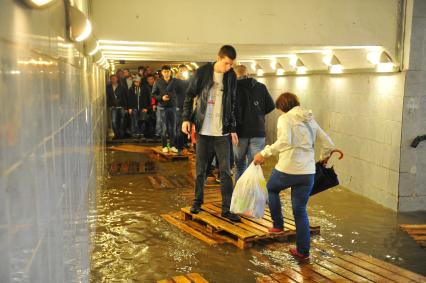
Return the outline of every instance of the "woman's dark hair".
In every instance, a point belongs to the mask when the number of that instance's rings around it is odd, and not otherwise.
[[[221,47],[218,53],[218,55],[222,58],[227,57],[232,60],[235,60],[236,56],[237,56],[236,51],[234,47],[230,45],[225,45]]]
[[[286,113],[296,106],[300,106],[300,103],[298,97],[294,94],[289,92],[285,92],[280,95],[275,102],[276,108]]]

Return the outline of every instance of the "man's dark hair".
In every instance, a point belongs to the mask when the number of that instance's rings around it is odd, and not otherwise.
[[[124,68],[126,69],[123,69],[123,71],[128,71],[130,74],[130,70],[128,68]]]
[[[114,74],[113,74],[111,76],[110,74],[110,79],[111,81],[113,77],[118,77]]]
[[[219,56],[222,58],[227,57],[231,59],[231,60],[235,60],[236,56],[237,56],[236,51],[234,47],[230,45],[225,45],[221,47],[218,53],[218,57]]]
[[[300,106],[300,103],[298,97],[294,94],[289,92],[285,92],[278,97],[275,103],[277,109],[278,109],[286,113],[296,106]]]
[[[138,69],[138,73],[140,70],[144,70],[145,72],[145,67],[143,66],[139,66]]]
[[[188,67],[184,64],[181,64],[177,67],[180,68],[186,68]]]
[[[162,66],[161,70],[171,70],[171,67],[169,65],[166,65]]]
[[[146,78],[153,77],[155,78],[156,77],[152,74],[148,74],[146,77]]]

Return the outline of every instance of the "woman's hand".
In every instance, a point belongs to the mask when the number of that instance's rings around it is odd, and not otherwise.
[[[255,165],[260,165],[264,163],[265,159],[265,157],[264,157],[259,153],[257,153],[254,157],[253,161]]]

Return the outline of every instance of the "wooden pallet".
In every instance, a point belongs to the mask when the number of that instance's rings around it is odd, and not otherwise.
[[[421,247],[426,248],[426,224],[401,224],[400,227],[402,230],[408,233],[410,237],[414,239]]]
[[[260,219],[256,219],[244,216],[241,217],[241,223],[235,223],[221,216],[221,201],[202,204],[202,211],[197,214],[190,214],[190,207],[185,207],[181,209],[180,215],[175,213],[169,214],[170,217],[180,218],[180,224],[188,226],[202,234],[210,240],[218,243],[222,243],[226,242],[234,245],[241,249],[250,248],[254,242],[268,239],[281,238],[288,239],[295,236],[295,224],[293,219],[289,218],[285,218],[285,224],[283,233],[269,233],[268,228],[272,227],[272,221],[268,210],[265,211],[265,216]],[[319,234],[320,230],[320,226],[311,226],[311,234]],[[204,240],[187,229],[181,229],[187,232],[202,240]],[[168,220],[171,220],[163,216],[167,221],[179,228],[182,228]]]
[[[377,259],[362,253],[357,252],[350,254],[337,254],[329,258],[321,257],[313,262],[293,266],[283,267],[282,271],[268,275],[261,276],[257,278],[256,282],[260,283],[299,282],[426,282],[426,277],[404,269],[389,263]]]
[[[105,142],[109,145],[120,144],[145,144],[160,143],[161,141],[161,139],[143,138],[138,139],[136,138],[124,138],[122,139],[116,139],[108,140]]]
[[[157,283],[208,283],[208,281],[199,274],[197,273],[190,273],[190,274],[174,276],[173,278],[160,280],[161,281],[157,281]]]
[[[151,147],[151,150],[157,158],[162,159],[164,159],[168,161],[173,161],[188,160],[189,156],[193,155],[186,150],[184,150],[182,155],[178,155],[177,153],[170,152],[170,151],[167,153],[162,152],[162,147],[160,146],[156,146],[158,147]]]
[[[123,145],[119,145],[111,146],[110,148],[111,150],[128,152],[139,153],[149,153],[151,152],[150,147],[145,146],[141,145],[127,144],[121,144]]]
[[[155,173],[155,167],[153,162],[151,161],[127,161],[123,162],[116,162],[112,163],[109,167],[109,171],[110,175],[114,176],[119,175],[143,174],[151,173]]]

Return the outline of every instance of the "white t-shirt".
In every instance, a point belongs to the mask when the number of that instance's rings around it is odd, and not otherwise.
[[[213,79],[214,83],[212,87],[209,92],[209,94],[205,116],[202,127],[200,133],[201,135],[216,136],[223,136],[222,112],[223,110],[222,104],[223,92],[223,73],[214,72]]]

